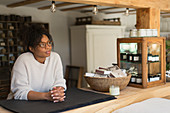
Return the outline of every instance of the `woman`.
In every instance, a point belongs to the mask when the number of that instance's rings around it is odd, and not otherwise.
[[[32,26],[28,28],[23,32],[22,37],[23,39],[27,45],[27,49],[29,52],[24,53],[19,56],[16,61],[14,65],[12,70],[11,91],[9,95],[8,94],[8,99],[12,99],[27,100],[47,100],[51,101],[56,102],[64,101],[65,95],[64,91],[66,90],[65,80],[63,77],[63,72],[62,65],[60,57],[57,53],[51,51],[53,46],[52,42],[52,38],[50,34],[44,29],[41,26],[33,25]]]

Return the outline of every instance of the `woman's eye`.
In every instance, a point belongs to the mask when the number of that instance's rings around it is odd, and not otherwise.
[[[45,44],[43,43],[40,44],[41,47],[45,47]]]
[[[48,42],[48,45],[52,45],[52,42]]]

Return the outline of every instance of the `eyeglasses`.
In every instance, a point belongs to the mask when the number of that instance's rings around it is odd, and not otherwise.
[[[41,48],[45,48],[48,44],[49,47],[51,47],[53,43],[52,41],[47,41],[49,42],[44,43],[46,42],[40,42],[39,45]]]

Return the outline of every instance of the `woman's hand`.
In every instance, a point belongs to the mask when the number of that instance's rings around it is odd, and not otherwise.
[[[64,92],[64,88],[62,87],[55,87],[51,90],[53,91],[50,91],[53,102],[59,102],[64,101],[65,96],[66,97]]]

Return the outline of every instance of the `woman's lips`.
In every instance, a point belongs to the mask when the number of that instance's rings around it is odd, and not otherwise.
[[[52,51],[47,51],[46,54],[50,54],[51,52]]]

